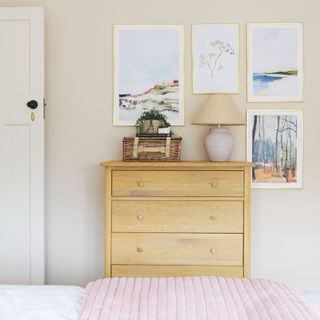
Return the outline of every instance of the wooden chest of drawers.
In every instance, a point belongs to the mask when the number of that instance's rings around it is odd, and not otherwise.
[[[202,162],[153,163],[133,162],[105,162],[106,178],[105,246],[105,276],[173,276],[216,275],[242,277],[248,277],[250,272],[250,176],[251,164],[243,162],[228,162],[222,163]]]

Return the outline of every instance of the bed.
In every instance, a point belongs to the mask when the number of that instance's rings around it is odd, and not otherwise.
[[[3,320],[77,320],[82,301],[84,296],[85,290],[84,288],[75,286],[54,286],[50,285],[42,286],[31,286],[9,285],[0,285],[0,319]]]
[[[78,320],[80,312],[82,319],[90,319],[92,315],[98,317],[93,312],[98,312],[91,300],[99,301],[98,295],[94,295],[94,288],[101,287],[102,284],[107,285],[104,279],[89,283],[86,289],[75,286],[29,286],[7,285],[0,285],[0,320]],[[313,305],[320,313],[320,291],[300,291],[301,295]],[[115,309],[112,314],[106,315],[100,319],[119,319],[115,315]],[[146,317],[146,314],[140,314],[140,319],[151,319],[155,318],[150,308],[149,313],[151,312],[150,317]],[[106,307],[110,310],[120,301],[125,302],[114,295],[113,307]],[[171,319],[169,314],[166,318],[163,313],[158,315],[158,319]],[[105,299],[99,300],[108,304],[108,299],[106,294]],[[134,319],[138,314],[133,312],[130,319]],[[125,319],[124,314],[119,314],[120,319]],[[120,282],[116,279],[117,286],[113,288],[119,287]],[[191,312],[186,319],[192,319]],[[292,317],[292,319],[309,319],[307,318],[296,318]],[[182,319],[180,309],[180,317],[173,319]],[[199,307],[202,301],[197,301]],[[165,308],[160,306],[161,310],[167,310]],[[85,308],[86,304],[92,309]],[[169,288],[172,283],[165,286]],[[121,280],[123,284],[127,280]],[[253,315],[252,319],[257,319]],[[178,280],[183,278],[174,278]],[[234,317],[229,319],[238,319]],[[143,297],[139,294],[139,298]],[[317,319],[317,318],[308,318],[310,319]]]

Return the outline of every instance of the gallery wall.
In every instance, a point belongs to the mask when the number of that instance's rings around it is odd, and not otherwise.
[[[302,190],[252,190],[252,276],[282,281],[297,288],[320,288],[320,202],[320,174],[319,165],[320,151],[318,139],[320,135],[319,81],[320,63],[319,55],[320,45],[316,35],[320,27],[319,12],[320,6],[317,0],[296,1],[288,0],[257,1],[251,0],[199,1],[171,0],[154,1],[143,0],[0,0],[0,6],[44,6],[46,18],[46,98],[48,103],[46,125],[46,236],[47,282],[51,284],[84,284],[88,281],[103,276],[103,229],[104,173],[98,162],[108,160],[121,159],[122,137],[135,134],[132,127],[114,127],[112,121],[112,24],[185,24],[185,125],[174,130],[183,137],[182,160],[208,160],[202,142],[209,128],[190,125],[205,96],[191,95],[191,23],[216,23],[239,22],[241,42],[240,94],[232,96],[244,117],[246,108],[303,109],[305,125],[304,134],[304,186]],[[287,22],[304,21],[305,48],[304,52],[305,70],[305,102],[281,103],[246,103],[246,35],[245,30],[247,22]],[[232,128],[236,138],[236,146],[232,156],[232,160],[245,160],[245,128]]]

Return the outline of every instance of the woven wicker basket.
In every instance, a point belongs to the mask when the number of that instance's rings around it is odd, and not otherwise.
[[[180,161],[181,147],[181,137],[123,137],[123,161]]]

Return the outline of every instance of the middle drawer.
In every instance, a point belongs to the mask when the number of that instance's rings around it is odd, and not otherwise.
[[[151,201],[118,201],[114,200],[112,203],[112,232],[156,232],[207,233],[243,233],[243,201],[213,201],[175,200],[165,201],[161,200]]]

